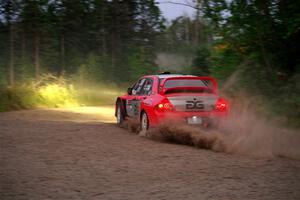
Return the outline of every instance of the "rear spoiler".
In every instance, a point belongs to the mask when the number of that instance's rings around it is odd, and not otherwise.
[[[165,84],[168,80],[173,80],[186,79],[201,80],[206,81],[210,81],[212,84],[212,88],[211,88],[213,93],[216,94],[217,90],[217,83],[215,79],[211,77],[207,76],[183,76],[181,77],[173,77],[167,78],[162,81],[159,86],[159,91],[160,93],[163,89]]]

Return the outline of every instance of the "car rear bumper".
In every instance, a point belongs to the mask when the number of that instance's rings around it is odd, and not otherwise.
[[[154,127],[162,123],[169,122],[175,123],[178,122],[188,123],[188,119],[195,118],[200,118],[201,120],[201,125],[212,124],[218,123],[218,121],[219,121],[226,118],[228,114],[227,112],[179,112],[158,112],[156,111],[151,122],[151,126]]]

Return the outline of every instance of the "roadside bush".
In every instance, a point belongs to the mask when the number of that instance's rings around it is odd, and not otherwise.
[[[33,88],[26,86],[16,86],[14,87],[10,87],[4,88],[4,87],[0,89],[0,100],[1,98],[0,105],[0,111],[16,110],[21,109],[31,108],[35,106],[39,100],[39,96],[33,89]]]
[[[92,106],[111,105],[115,103],[116,96],[122,94],[125,90],[121,89],[116,85],[112,83],[100,83],[96,81],[87,81],[81,82],[76,79],[67,79],[63,77],[56,77],[50,74],[48,74],[41,77],[39,81],[29,81],[26,83],[16,85],[12,87],[0,87],[0,112],[4,111],[35,108],[41,108],[46,107],[50,108],[61,107],[72,107],[82,105]],[[71,84],[72,81],[76,84]]]
[[[37,93],[39,97],[38,100],[37,104],[40,106],[55,107],[62,107],[77,106],[76,92],[75,91],[70,85],[70,87],[62,85],[60,85],[56,83],[51,83],[53,84],[48,84],[39,88],[38,87]]]
[[[36,82],[32,81],[25,84],[21,84],[10,87],[10,86],[0,88],[0,111],[5,111],[23,109],[43,107],[58,107],[73,106],[78,105],[77,102],[76,92],[71,85],[66,84],[66,80],[63,78],[58,78],[51,75],[46,75],[41,77],[40,81]]]

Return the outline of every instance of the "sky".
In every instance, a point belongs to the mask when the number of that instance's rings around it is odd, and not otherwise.
[[[177,17],[181,16],[185,14],[189,16],[193,16],[195,9],[192,8],[187,6],[174,4],[167,2],[180,3],[181,3],[193,5],[193,0],[156,0],[157,3],[159,3],[158,5],[160,8],[164,17],[169,20],[175,19]]]

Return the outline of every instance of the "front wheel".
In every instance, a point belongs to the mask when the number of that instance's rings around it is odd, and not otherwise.
[[[117,124],[118,126],[122,126],[122,125],[124,121],[124,114],[122,110],[121,104],[120,100],[117,104],[117,115],[116,113],[117,117]]]
[[[149,126],[149,120],[148,116],[146,112],[142,112],[141,120],[140,124],[141,130],[142,132],[146,132],[148,130]]]

